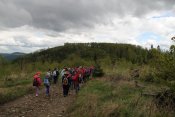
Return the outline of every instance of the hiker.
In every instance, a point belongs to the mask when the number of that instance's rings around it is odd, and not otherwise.
[[[91,65],[90,70],[91,75],[92,75],[94,67],[93,69],[93,65],[92,67]]]
[[[86,81],[86,70],[84,66],[83,68],[83,83],[87,82]]]
[[[65,70],[64,68],[61,72],[61,78],[64,76]]]
[[[68,94],[69,89],[70,85],[70,80],[69,73],[66,67],[64,71],[65,71],[65,72],[62,78],[63,90],[63,94],[65,98]]]
[[[46,76],[50,75],[50,84],[51,86],[52,74],[52,73],[50,69],[49,69],[47,73],[46,72]]]
[[[33,86],[36,86],[37,90],[36,88],[36,96],[38,96],[39,88],[39,87],[43,85],[41,83],[40,72],[37,72],[35,76],[33,78]],[[35,82],[34,81],[36,81],[36,85]]]
[[[87,77],[86,75],[87,80],[85,81],[89,80],[90,74],[90,69],[91,68],[87,67],[86,71],[87,73]]]
[[[51,84],[51,76],[49,75],[47,75],[44,80],[44,84],[46,87],[46,91],[44,97],[45,99],[47,96],[48,95],[50,97],[49,89]]]
[[[75,90],[75,81],[73,79],[75,75],[75,71],[72,70],[72,74],[71,81],[71,87],[73,91],[73,87]]]
[[[77,70],[76,69],[76,73],[73,79],[75,82],[75,88],[76,94],[80,88],[79,84],[81,79],[80,79],[79,75],[79,71]]]
[[[54,84],[56,84],[58,77],[57,76],[56,69],[55,67],[52,75],[54,79]]]
[[[59,75],[59,71],[57,67],[56,69],[56,84],[58,81]]]
[[[78,75],[81,77],[81,83],[85,82],[84,81],[83,78],[84,76],[83,75],[84,73],[83,68],[81,68],[80,73],[82,75]]]

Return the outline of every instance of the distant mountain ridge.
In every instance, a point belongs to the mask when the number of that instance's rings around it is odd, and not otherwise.
[[[10,61],[16,58],[17,58],[22,55],[25,55],[26,53],[19,52],[16,52],[12,53],[0,53],[6,60]]]

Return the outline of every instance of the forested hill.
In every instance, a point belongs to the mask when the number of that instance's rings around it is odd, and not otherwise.
[[[0,53],[6,60],[10,61],[16,58],[17,58],[22,55],[25,55],[25,53],[19,52],[16,52],[12,53]]]
[[[36,52],[24,55],[22,59],[27,63],[35,62],[39,61],[43,63],[46,61],[53,62],[60,62],[67,58],[68,58],[69,55],[74,54],[75,54],[76,57],[79,57],[86,60],[93,60],[95,55],[100,59],[102,59],[108,56],[111,60],[111,62],[115,63],[116,60],[126,59],[126,60],[131,62],[134,63],[143,62],[141,63],[146,63],[147,61],[148,50],[143,48],[140,46],[133,45],[129,44],[125,44],[109,43],[65,43],[64,46],[60,46],[52,48],[44,49],[37,51]],[[21,57],[18,58],[13,60],[12,63],[20,63],[21,59]]]

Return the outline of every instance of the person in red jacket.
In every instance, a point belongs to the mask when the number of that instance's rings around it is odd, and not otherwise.
[[[75,86],[76,94],[80,88],[79,86],[80,80],[79,75],[79,71],[77,70],[75,71],[76,73],[73,79],[75,82]]]
[[[39,87],[43,85],[41,83],[40,72],[37,72],[35,76],[33,77],[33,81],[36,77],[37,79],[38,86],[37,84],[36,89],[37,87],[36,92],[36,96],[38,96],[39,88]]]

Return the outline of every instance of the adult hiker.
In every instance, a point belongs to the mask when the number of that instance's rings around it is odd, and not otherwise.
[[[57,76],[56,69],[55,67],[52,75],[54,79],[54,84],[56,84],[58,77]]]
[[[44,80],[44,84],[46,87],[46,91],[44,97],[45,99],[47,96],[47,94],[50,98],[50,94],[49,90],[51,83],[50,84],[51,80],[51,79],[50,75],[47,75]]]
[[[81,78],[79,76],[79,72],[80,71],[76,70],[76,73],[73,79],[75,82],[75,88],[76,94],[80,88],[79,84],[81,80]]]
[[[93,69],[93,65],[92,67],[91,65],[90,70],[91,75],[92,75],[94,67]]]
[[[65,67],[61,72],[61,78],[64,76],[65,72]]]
[[[75,81],[73,79],[75,75],[75,71],[72,70],[72,74],[71,77],[72,75],[71,80],[71,87],[73,91],[73,87],[75,90]]]
[[[56,69],[56,82],[58,82],[59,75],[59,71],[57,67]]]
[[[36,96],[38,96],[39,91],[39,87],[43,85],[41,83],[40,72],[36,72],[36,74],[37,75],[33,76],[33,86],[36,86]]]
[[[67,68],[65,68],[65,72],[62,78],[63,90],[63,94],[65,98],[68,94],[70,83],[70,78],[69,73]]]

